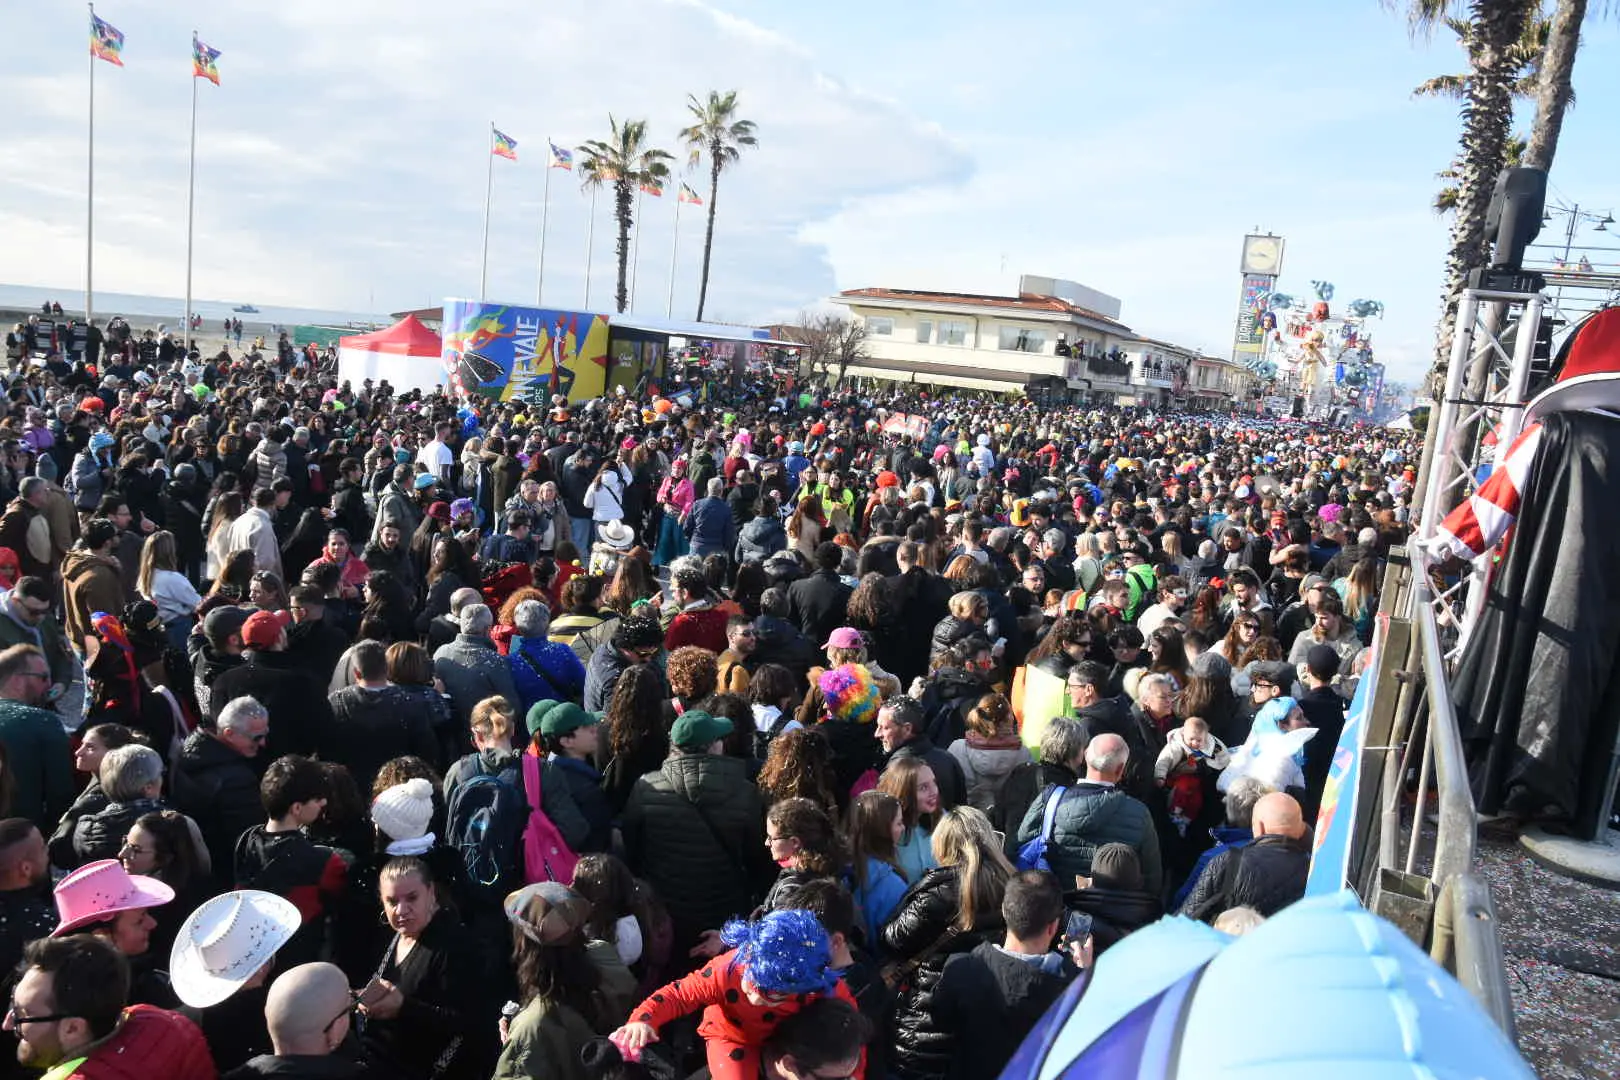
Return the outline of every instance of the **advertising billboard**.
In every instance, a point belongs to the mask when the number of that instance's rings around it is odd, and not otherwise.
[[[1236,329],[1233,359],[1241,363],[1245,358],[1258,356],[1262,352],[1266,333],[1261,319],[1267,309],[1276,280],[1275,275],[1263,274],[1244,274]]]
[[[464,300],[446,300],[442,330],[445,365],[454,384],[465,394],[477,394],[503,401],[562,393],[570,401],[588,400],[604,394],[608,359],[609,323],[604,315]]]

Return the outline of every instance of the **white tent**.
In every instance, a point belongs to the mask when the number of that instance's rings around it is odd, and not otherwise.
[[[443,363],[441,338],[412,315],[408,315],[400,322],[385,330],[340,339],[338,343],[338,376],[356,386],[365,379],[386,380],[398,392],[414,390],[431,391],[434,386],[449,386],[449,378]]]

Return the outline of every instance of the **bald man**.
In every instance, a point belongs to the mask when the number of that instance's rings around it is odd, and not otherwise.
[[[1211,861],[1180,910],[1183,915],[1209,922],[1230,908],[1246,905],[1267,918],[1303,896],[1310,862],[1310,837],[1297,800],[1285,793],[1269,793],[1255,803],[1252,824],[1255,841],[1246,847],[1224,850]]]
[[[1085,750],[1086,778],[1067,788],[1051,785],[1029,806],[1017,833],[1021,845],[1041,834],[1049,800],[1059,800],[1046,850],[1047,861],[1059,881],[1072,888],[1077,876],[1090,876],[1092,857],[1097,849],[1110,842],[1124,843],[1138,854],[1146,891],[1158,896],[1163,886],[1162,854],[1148,806],[1119,789],[1130,760],[1130,748],[1121,736],[1109,732],[1092,737]]]
[[[349,1034],[353,1001],[346,978],[340,968],[328,963],[309,963],[289,969],[273,982],[266,1001],[265,1014],[275,1053],[256,1057],[225,1075],[221,1080],[256,1080],[261,1077],[279,1080],[386,1080],[386,1077],[333,1053]]]

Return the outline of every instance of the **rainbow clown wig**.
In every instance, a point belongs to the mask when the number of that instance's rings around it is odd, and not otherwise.
[[[745,977],[760,991],[772,994],[793,994],[832,991],[839,977],[830,967],[831,959],[828,936],[813,913],[802,909],[787,909],[769,912],[757,921],[732,920],[722,929],[721,938],[725,944],[736,949],[735,963],[741,963]]]
[[[858,664],[847,663],[822,673],[817,684],[824,697],[826,713],[830,719],[864,724],[874,722],[881,702],[881,695],[866,667]]]

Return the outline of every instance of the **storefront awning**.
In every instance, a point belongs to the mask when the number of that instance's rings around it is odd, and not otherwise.
[[[742,326],[667,319],[629,314],[609,315],[609,328],[619,328],[688,339],[756,343],[771,343],[768,331]]]

